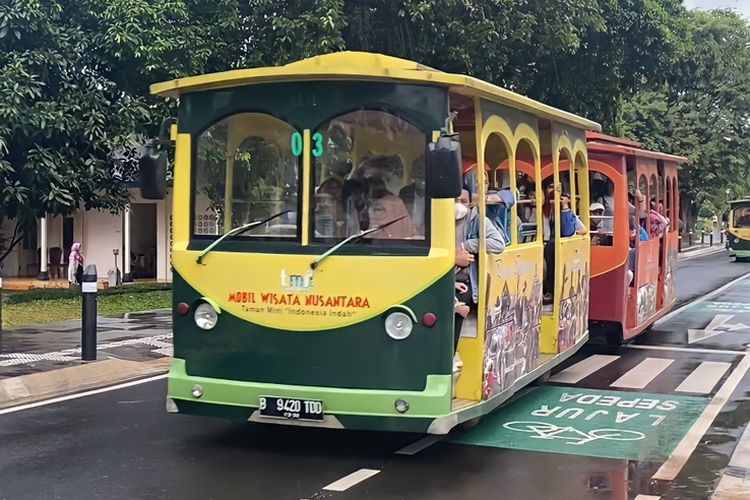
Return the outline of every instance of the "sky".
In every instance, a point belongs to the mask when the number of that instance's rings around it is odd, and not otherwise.
[[[694,8],[705,9],[729,8],[738,12],[747,19],[750,19],[750,0],[684,0],[685,5],[690,9]]]

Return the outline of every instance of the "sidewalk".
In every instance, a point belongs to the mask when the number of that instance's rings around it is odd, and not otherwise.
[[[725,249],[725,243],[715,241],[713,245],[709,245],[707,241],[705,244],[696,243],[691,246],[683,246],[680,253],[678,255],[678,260],[681,260],[685,258],[698,256],[721,251]]]
[[[97,360],[88,362],[81,361],[81,319],[68,320],[50,324],[3,330],[0,334],[0,408],[80,391],[164,372],[168,369],[172,354],[171,310],[143,313],[133,313],[124,318],[98,317]]]

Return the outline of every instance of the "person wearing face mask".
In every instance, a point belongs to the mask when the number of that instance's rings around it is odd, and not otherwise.
[[[479,213],[475,206],[469,212],[466,223],[463,227],[463,240],[460,244],[460,248],[474,255],[478,254],[479,250]],[[501,231],[486,215],[484,219],[486,248],[489,253],[494,254],[501,254],[505,249],[507,242]],[[478,268],[476,260],[469,266],[469,274],[471,286],[473,304],[477,304],[478,300]],[[462,190],[462,198],[466,197],[471,201],[469,189]]]

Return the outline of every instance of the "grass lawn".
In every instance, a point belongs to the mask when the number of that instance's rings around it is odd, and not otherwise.
[[[11,294],[3,297],[2,318],[3,328],[9,328],[36,324],[40,324],[81,317],[81,297],[67,290],[35,290],[30,292]],[[165,284],[136,284],[108,290],[99,293],[98,302],[98,314],[104,316],[115,316],[130,312],[167,308],[171,307],[172,292],[170,286]]]

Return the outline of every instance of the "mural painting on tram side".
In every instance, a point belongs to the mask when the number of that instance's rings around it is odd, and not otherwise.
[[[641,324],[656,313],[657,299],[657,285],[652,283],[648,283],[638,288],[637,303],[637,323]]]
[[[668,255],[667,266],[664,282],[664,288],[663,292],[664,296],[664,304],[671,305],[675,303],[677,298],[676,267],[678,256],[677,248],[671,248]]]
[[[482,393],[485,400],[490,398],[511,386],[517,379],[536,368],[538,362],[541,321],[542,285],[536,263],[517,259],[514,266],[507,261],[498,257],[490,266],[496,272],[487,274],[487,308]]]
[[[563,267],[562,299],[560,306],[558,330],[558,344],[560,353],[575,345],[586,333],[588,317],[589,289],[590,285],[589,276],[589,266],[587,262],[582,267],[578,260],[569,268]]]

